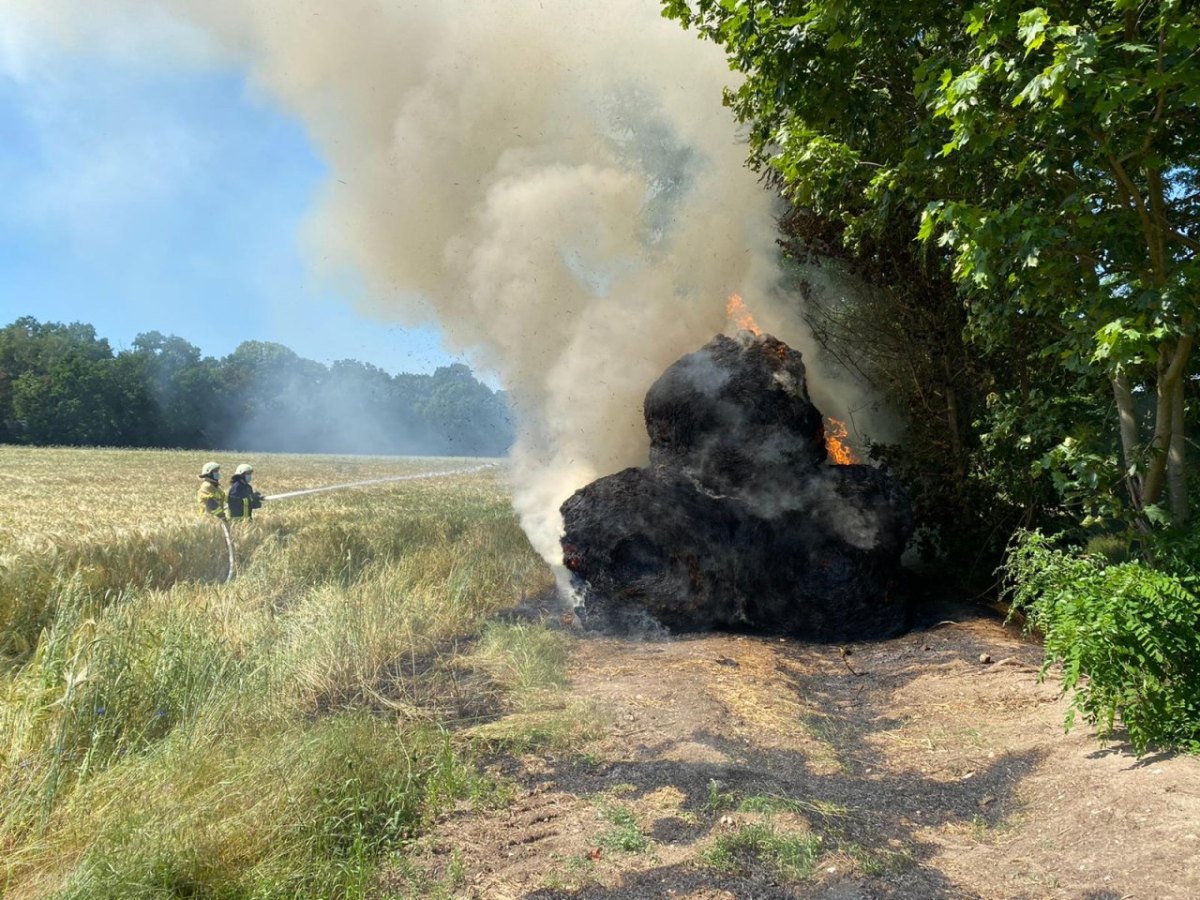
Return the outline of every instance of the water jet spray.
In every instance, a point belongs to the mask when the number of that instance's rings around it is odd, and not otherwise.
[[[419,480],[455,475],[472,474],[486,469],[495,467],[497,463],[489,463],[473,467],[435,472],[414,474],[398,476],[392,476],[300,490],[265,496],[262,498],[267,501],[274,501],[312,494],[379,484]]]

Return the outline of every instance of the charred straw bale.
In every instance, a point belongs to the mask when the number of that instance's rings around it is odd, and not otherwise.
[[[822,415],[809,400],[801,355],[770,335],[753,338],[743,331],[744,341],[719,335],[700,350],[682,357],[665,371],[647,393],[643,409],[651,442],[650,465],[688,471],[708,488],[719,492],[752,490],[759,485],[772,490],[795,473],[823,463],[826,458]]]
[[[651,441],[650,468],[631,468],[593,482],[564,502],[564,559],[584,599],[584,618],[589,627],[624,630],[643,627],[648,618],[676,632],[731,628],[828,640],[881,637],[903,629],[907,606],[896,590],[900,555],[913,527],[904,491],[886,474],[869,466],[827,466],[822,416],[808,397],[801,355],[773,337],[742,333],[737,339],[721,336],[670,366],[646,394],[645,415]]]

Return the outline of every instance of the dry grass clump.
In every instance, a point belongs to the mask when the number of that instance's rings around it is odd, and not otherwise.
[[[46,474],[44,488],[86,478],[64,469],[139,472],[154,484],[142,498],[182,485],[158,522],[123,530],[99,512],[93,528],[82,495],[59,515],[85,523],[74,528],[39,511],[41,534],[57,536],[49,549],[32,540],[7,556],[0,577],[0,643],[9,659],[0,677],[0,893],[9,896],[357,896],[366,891],[380,855],[393,852],[449,799],[484,790],[470,762],[471,740],[438,719],[439,697],[423,711],[392,699],[416,681],[453,675],[486,680],[495,714],[562,709],[554,694],[567,652],[562,638],[538,627],[489,625],[488,618],[522,593],[548,587],[552,578],[516,524],[497,470],[301,498],[265,508],[259,520],[238,526],[239,577],[225,585],[220,530],[191,513],[192,454],[114,451],[4,451]],[[305,479],[286,468],[290,458],[253,459],[270,490],[387,474],[388,461],[299,460]],[[444,470],[446,460],[399,460],[394,466]]]

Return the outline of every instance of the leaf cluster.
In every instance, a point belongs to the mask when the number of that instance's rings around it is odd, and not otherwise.
[[[1038,531],[1017,535],[1004,568],[1012,609],[1027,616],[1027,626],[1044,637],[1045,659],[1043,674],[1056,662],[1062,662],[1062,692],[1073,692],[1065,723],[1068,730],[1080,713],[1104,735],[1111,735],[1119,722],[1125,729],[1132,747],[1140,756],[1153,746],[1200,751],[1200,573],[1176,553],[1170,563],[1158,569],[1138,559],[1116,562],[1098,555],[1064,549]]]

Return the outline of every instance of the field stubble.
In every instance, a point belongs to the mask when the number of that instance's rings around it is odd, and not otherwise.
[[[589,722],[560,692],[567,648],[563,636],[538,626],[500,624],[491,618],[522,595],[549,588],[552,578],[514,521],[500,468],[318,495],[267,505],[256,521],[236,525],[239,578],[226,586],[222,532],[192,509],[196,472],[208,454],[176,452],[0,449],[0,469],[6,481],[0,512],[0,654],[0,892],[10,896],[357,896],[367,892],[379,860],[395,853],[448,803],[468,797],[483,803],[503,792],[470,762],[480,747],[563,739]],[[478,461],[254,456],[258,486],[271,494],[326,484],[474,466]],[[229,471],[242,459],[218,457]]]

